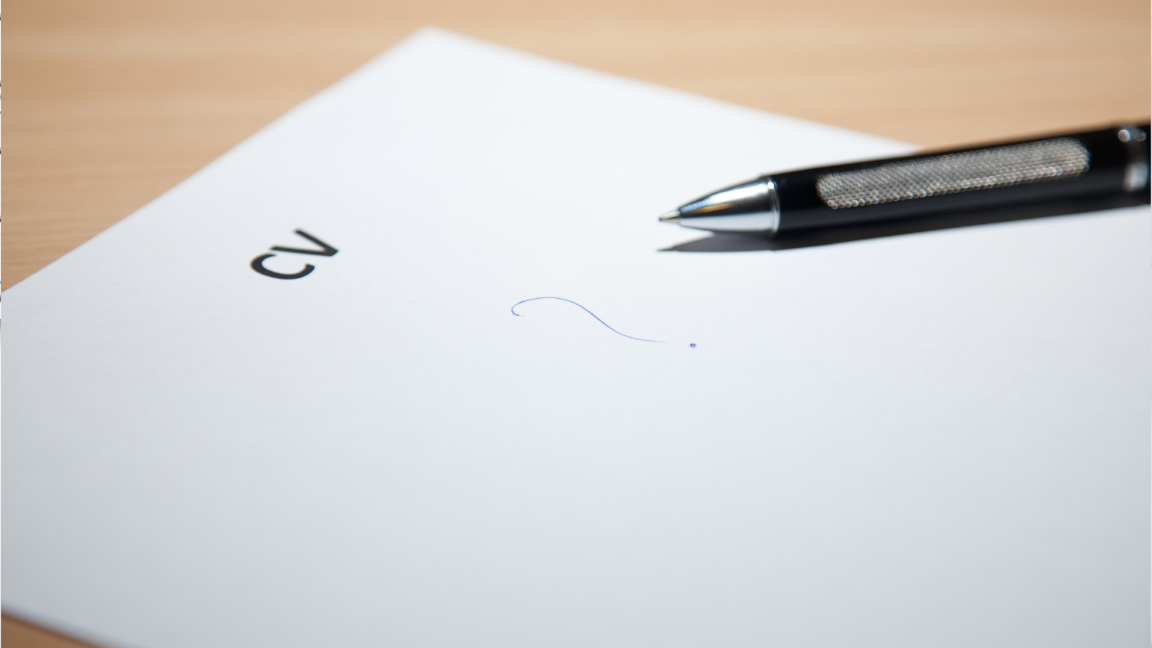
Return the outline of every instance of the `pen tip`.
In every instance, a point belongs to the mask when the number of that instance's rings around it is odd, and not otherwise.
[[[679,223],[680,218],[680,214],[679,210],[674,210],[664,214],[659,217],[660,222],[671,223]]]

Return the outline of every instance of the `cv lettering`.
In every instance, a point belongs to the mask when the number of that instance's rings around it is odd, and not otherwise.
[[[298,254],[331,257],[337,254],[338,250],[317,238],[297,228],[294,232],[317,246],[317,248],[298,248],[277,246],[270,247],[271,251]],[[271,270],[264,266],[265,260],[278,256],[273,253],[266,253],[256,257],[251,261],[250,266],[253,270],[262,275],[277,279],[289,280],[302,278],[312,273],[315,268],[311,263],[305,263],[302,269],[294,273],[282,273]]]

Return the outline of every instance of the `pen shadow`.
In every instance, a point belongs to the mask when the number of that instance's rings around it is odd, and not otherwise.
[[[892,220],[873,223],[787,232],[771,237],[761,235],[718,233],[659,250],[663,251],[710,253],[764,251],[782,251],[924,232],[1086,213],[1149,204],[1149,193],[1069,199],[1005,208],[983,210],[975,213],[949,214]]]

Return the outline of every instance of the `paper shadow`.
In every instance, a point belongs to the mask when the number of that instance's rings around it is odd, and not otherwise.
[[[1134,195],[1130,194],[1070,199],[1005,208],[984,210],[976,213],[948,214],[884,221],[873,223],[786,233],[772,237],[742,234],[717,234],[679,244],[659,251],[715,253],[719,252],[778,251],[843,243],[885,237],[956,228],[1084,213],[1149,204],[1149,192]]]

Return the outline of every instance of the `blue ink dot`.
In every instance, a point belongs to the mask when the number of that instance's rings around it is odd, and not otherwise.
[[[696,348],[697,345],[694,343],[690,343],[690,347],[692,348]]]

